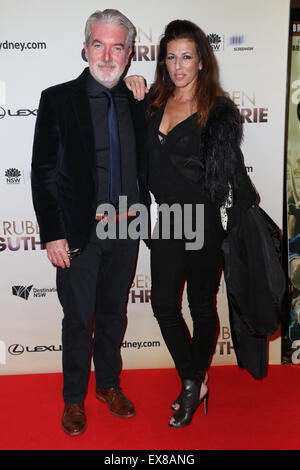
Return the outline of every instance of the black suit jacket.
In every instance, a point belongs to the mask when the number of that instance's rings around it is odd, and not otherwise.
[[[70,248],[84,247],[90,235],[96,211],[96,190],[97,186],[95,160],[95,152],[92,121],[86,86],[89,71],[87,67],[80,76],[75,80],[51,87],[42,92],[36,124],[33,149],[32,166],[32,187],[33,203],[40,228],[41,243],[67,238]],[[147,161],[146,154],[147,132],[147,118],[146,112],[148,105],[148,96],[141,103],[135,100],[131,92],[127,91],[135,131],[137,155],[137,169],[140,191],[140,202],[149,205],[150,197],[147,188]]]

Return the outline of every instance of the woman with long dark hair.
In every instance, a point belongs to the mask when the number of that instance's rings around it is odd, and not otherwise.
[[[203,246],[187,250],[187,236],[183,226],[182,236],[178,237],[178,223],[171,218],[170,236],[166,239],[161,233],[151,241],[152,308],[182,383],[181,393],[171,406],[175,410],[169,422],[171,427],[183,427],[189,425],[196,410],[201,402],[205,401],[205,413],[208,395],[207,380],[207,370],[213,350],[217,328],[217,318],[215,308],[215,297],[222,254],[221,247],[227,223],[232,224],[240,211],[252,205],[256,199],[256,193],[246,173],[239,147],[241,132],[239,113],[219,84],[217,65],[213,52],[204,32],[195,24],[186,20],[175,20],[168,24],[161,40],[154,84],[151,89],[151,103],[149,111],[149,188],[160,208],[163,203],[170,207],[176,204],[182,208],[183,220],[187,221],[185,210],[189,207],[188,223],[195,229],[199,228],[199,214],[202,215],[201,226],[204,236]],[[184,278],[187,284],[187,296],[194,329],[191,336],[180,310],[181,291]],[[126,78],[127,86],[133,90],[139,82],[138,76]],[[226,211],[226,205],[229,197],[233,198],[235,205]],[[196,210],[200,207],[204,208],[203,212]]]

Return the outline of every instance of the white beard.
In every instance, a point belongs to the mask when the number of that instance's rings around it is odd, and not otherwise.
[[[108,88],[115,86],[118,82],[125,68],[126,64],[121,68],[116,64],[112,62],[107,63],[105,62],[98,62],[92,66],[90,64],[90,71],[92,75],[99,83]],[[109,69],[102,69],[101,66],[109,66]]]

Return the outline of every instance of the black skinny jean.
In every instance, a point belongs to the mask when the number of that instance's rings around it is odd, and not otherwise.
[[[181,379],[194,378],[207,368],[214,344],[217,327],[217,318],[215,308],[215,297],[218,275],[221,259],[221,246],[224,236],[224,232],[221,225],[219,211],[205,218],[205,231],[203,248],[199,250],[185,250],[185,240],[167,240],[159,239],[151,241],[151,265],[152,287],[151,299],[153,312],[158,322],[165,342],[174,362],[179,375]],[[193,323],[193,331],[191,336],[180,310],[180,304],[184,277],[186,278],[188,302]]]

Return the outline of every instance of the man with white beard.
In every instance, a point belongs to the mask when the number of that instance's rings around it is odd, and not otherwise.
[[[119,197],[127,196],[127,207],[137,203],[149,205],[150,199],[146,189],[146,100],[136,101],[121,79],[131,55],[136,31],[131,22],[117,10],[96,11],[86,22],[84,49],[89,65],[77,79],[51,87],[42,92],[36,125],[33,149],[32,168],[32,186],[33,202],[40,228],[41,240],[46,246],[48,258],[57,270],[57,290],[64,314],[62,326],[63,366],[64,383],[63,394],[65,404],[61,427],[68,434],[74,436],[82,433],[86,428],[84,401],[87,389],[92,341],[92,324],[94,328],[93,349],[96,383],[96,397],[107,404],[111,413],[119,417],[131,417],[135,415],[134,405],[122,392],[119,383],[119,375],[121,368],[120,345],[126,324],[126,305],[128,291],[134,272],[139,240],[115,238],[98,239],[96,232],[97,223],[107,223],[106,215],[96,210],[102,205],[110,204],[116,209],[115,223],[133,218],[135,214],[118,211]]]

